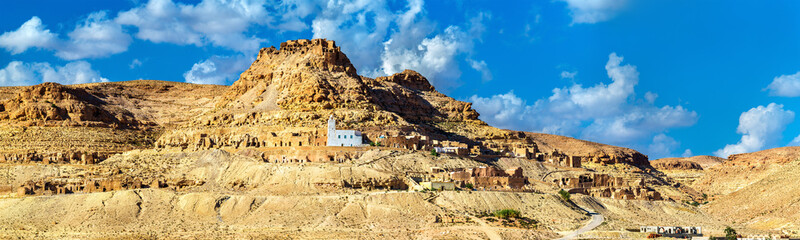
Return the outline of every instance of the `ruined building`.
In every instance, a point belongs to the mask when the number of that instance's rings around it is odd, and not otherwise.
[[[477,168],[473,168],[452,172],[450,174],[450,178],[461,185],[470,184],[475,188],[484,189],[517,189],[522,188],[525,184],[527,179],[523,175],[522,168],[511,168],[503,171],[494,167],[481,167]]]
[[[602,197],[627,200],[633,199],[642,200],[662,200],[660,193],[645,186],[643,179],[637,179],[633,180],[620,177],[614,177],[606,174],[592,173],[558,179],[554,180],[555,184],[567,190],[568,192],[589,195],[595,197]]]

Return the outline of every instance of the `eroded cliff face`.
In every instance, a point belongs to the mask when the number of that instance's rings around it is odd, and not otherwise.
[[[95,164],[115,154],[135,149],[151,148],[163,128],[185,122],[192,117],[211,109],[224,86],[203,85],[158,81],[130,81],[124,82],[81,84],[65,86],[55,83],[45,83],[33,86],[19,87],[0,87],[0,162],[20,163]]]
[[[367,114],[367,118],[386,116],[399,117],[396,124],[419,123],[435,121],[464,121],[480,123],[477,112],[471,108],[471,104],[459,101],[437,92],[424,76],[410,69],[391,76],[373,79],[357,75],[356,70],[347,57],[334,42],[322,39],[283,42],[279,50],[273,47],[261,49],[258,57],[247,71],[241,74],[240,79],[233,84],[216,106],[217,111],[212,115],[216,117],[228,115],[235,119],[237,114],[250,113],[250,118],[261,118],[258,113],[271,112],[320,112],[344,110],[355,111],[362,115]],[[388,122],[378,120],[374,125],[383,125]],[[365,123],[371,123],[370,119],[361,118]],[[378,112],[374,116],[367,112]],[[230,123],[222,119],[222,124]]]
[[[22,126],[95,126],[119,128],[135,128],[142,124],[128,110],[106,106],[104,101],[80,88],[74,88],[56,83],[44,83],[38,85],[22,88],[16,96],[0,102],[0,124]]]
[[[279,50],[273,47],[261,49],[258,56],[249,69],[240,75],[240,79],[235,82],[217,105],[217,109],[231,111],[266,111],[279,109],[304,110],[314,110],[338,108],[362,108],[367,107],[371,101],[368,90],[347,57],[334,42],[321,39],[303,40],[283,42]]]
[[[472,108],[472,104],[466,102],[458,101],[437,91],[424,76],[413,70],[405,70],[405,71],[386,77],[379,77],[375,79],[365,79],[370,86],[371,92],[375,103],[385,110],[397,113],[408,121],[421,123],[424,122],[463,122],[479,124],[486,124],[478,119],[479,114]]]
[[[739,223],[751,228],[764,230],[781,231],[795,234],[799,232],[797,228],[800,224],[800,194],[797,190],[797,184],[800,180],[800,147],[782,147],[755,152],[730,155],[727,161],[704,170],[705,175],[693,184],[694,188],[708,195],[711,201],[706,207],[708,212],[723,220]]]

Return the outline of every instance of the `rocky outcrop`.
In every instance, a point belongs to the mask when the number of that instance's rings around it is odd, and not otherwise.
[[[130,128],[137,127],[140,123],[131,113],[123,109],[111,109],[106,106],[104,101],[80,88],[75,88],[54,83],[45,83],[28,87],[23,89],[14,97],[1,102],[0,115],[0,122],[16,125],[16,124],[42,126],[93,126],[119,128]]]
[[[318,110],[322,109],[366,107],[371,100],[367,88],[346,56],[334,42],[322,39],[302,40],[283,42],[279,50],[273,47],[261,49],[258,56],[249,69],[240,75],[240,79],[234,83],[216,107],[221,110],[260,111],[280,109],[305,110]]]
[[[698,170],[707,169],[712,167],[717,166],[725,161],[726,159],[721,158],[713,156],[699,155],[701,156],[696,156],[684,158],[664,158],[651,161],[651,165],[660,170],[668,170],[673,168],[669,166],[674,166],[676,170]],[[691,167],[695,165],[697,167]]]
[[[563,136],[539,133],[524,133],[524,135],[532,140],[532,142],[536,143],[540,151],[546,153],[558,152],[568,156],[577,156],[581,157],[582,161],[603,164],[616,164],[618,163],[629,164],[645,168],[651,167],[647,156],[637,151],[632,149],[614,146],[577,139]]]
[[[455,100],[436,91],[426,78],[416,72],[409,70],[390,76],[373,79],[357,75],[355,69],[347,57],[333,41],[322,39],[283,42],[279,50],[273,47],[261,49],[258,57],[247,71],[241,74],[240,79],[234,83],[216,106],[217,111],[208,117],[222,124],[230,124],[235,115],[244,113],[258,115],[252,119],[263,118],[263,112],[278,112],[282,110],[294,113],[309,111],[339,110],[348,109],[356,114],[362,112],[373,112],[380,116],[400,115],[403,120],[399,124],[406,122],[420,123],[434,121],[469,121],[479,123],[477,112],[471,108],[471,104]],[[372,126],[381,126],[379,121]]]
[[[479,114],[472,108],[472,104],[466,102],[458,101],[436,91],[426,78],[417,72],[412,70],[405,70],[405,71],[386,77],[379,77],[372,81],[368,81],[371,85],[372,94],[375,101],[382,109],[396,113],[409,121],[418,123],[438,121],[469,122],[482,123],[478,118]]]
[[[703,167],[699,164],[691,161],[679,159],[671,158],[673,159],[660,159],[651,161],[650,164],[655,168],[661,171],[684,170],[703,170]]]

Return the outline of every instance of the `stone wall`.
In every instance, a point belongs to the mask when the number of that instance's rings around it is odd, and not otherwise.
[[[67,150],[63,152],[38,152],[34,151],[20,152],[0,152],[0,163],[28,163],[37,162],[45,164],[94,164],[102,161],[115,154],[120,152],[91,152],[71,151]]]
[[[592,173],[558,179],[554,180],[557,185],[562,188],[568,189],[568,192],[588,195],[596,197],[602,197],[628,200],[632,199],[647,200],[662,200],[660,193],[645,186],[643,179],[628,179],[621,177],[614,177],[606,174]]]
[[[523,175],[522,168],[512,168],[504,171],[493,167],[480,167],[478,168],[472,168],[461,171],[455,171],[450,173],[450,178],[454,181],[464,184],[468,183],[473,185],[473,187],[485,189],[500,189],[504,188],[517,189],[522,188],[526,183],[527,179]]]

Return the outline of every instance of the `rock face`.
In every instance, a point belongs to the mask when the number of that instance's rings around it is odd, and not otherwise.
[[[250,68],[240,75],[240,79],[233,84],[222,100],[217,105],[217,109],[236,110],[252,110],[256,111],[273,110],[279,107],[283,109],[312,110],[351,107],[364,107],[371,100],[366,87],[347,57],[333,41],[327,41],[323,39],[285,41],[279,50],[273,47],[261,49],[257,58]]]
[[[419,123],[437,121],[469,122],[482,123],[478,118],[479,114],[473,109],[471,103],[457,101],[438,92],[434,88],[424,76],[412,70],[405,70],[405,71],[386,77],[379,77],[372,81],[366,82],[371,85],[373,99],[375,99],[375,103],[385,110],[397,113],[409,122],[414,122]]]
[[[240,79],[235,82],[217,105],[218,112],[232,114],[289,110],[295,112],[346,109],[362,112],[366,111],[377,112],[381,115],[400,115],[405,122],[452,121],[468,121],[480,123],[477,112],[471,108],[471,104],[455,100],[436,91],[426,78],[416,72],[409,70],[390,76],[373,79],[357,75],[356,70],[347,57],[334,42],[323,39],[289,41],[282,43],[280,50],[273,47],[261,49],[258,57],[248,70],[241,74]]]
[[[800,177],[800,147],[783,147],[750,153],[736,154],[729,156],[729,160],[710,168],[705,171],[705,176],[696,182],[693,187],[710,196],[712,200],[707,208],[709,212],[726,221],[734,221],[755,229],[791,232],[796,234],[800,225],[800,207],[797,203],[800,199],[800,193],[796,190]]]
[[[120,128],[136,128],[142,123],[135,119],[131,113],[123,109],[105,107],[104,101],[80,88],[74,88],[54,83],[45,83],[24,88],[13,98],[0,102],[0,123],[44,126],[52,125],[59,126],[96,126]]]
[[[66,86],[54,83],[46,83],[25,87],[0,87],[0,151],[0,162],[19,163],[93,164],[100,162],[112,155],[131,150],[151,147],[162,128],[184,122],[202,112],[213,108],[214,98],[226,88],[222,86],[199,85],[158,81],[139,80],[137,81],[72,85]]]
[[[650,165],[657,169],[662,171],[667,170],[667,171],[672,170],[703,170],[703,167],[699,164],[691,161],[673,158],[669,159],[660,159],[651,161]]]
[[[651,161],[651,165],[660,170],[701,170],[710,168],[718,165],[724,162],[726,159],[721,158],[713,156],[701,155],[685,158],[667,158],[659,159]]]

